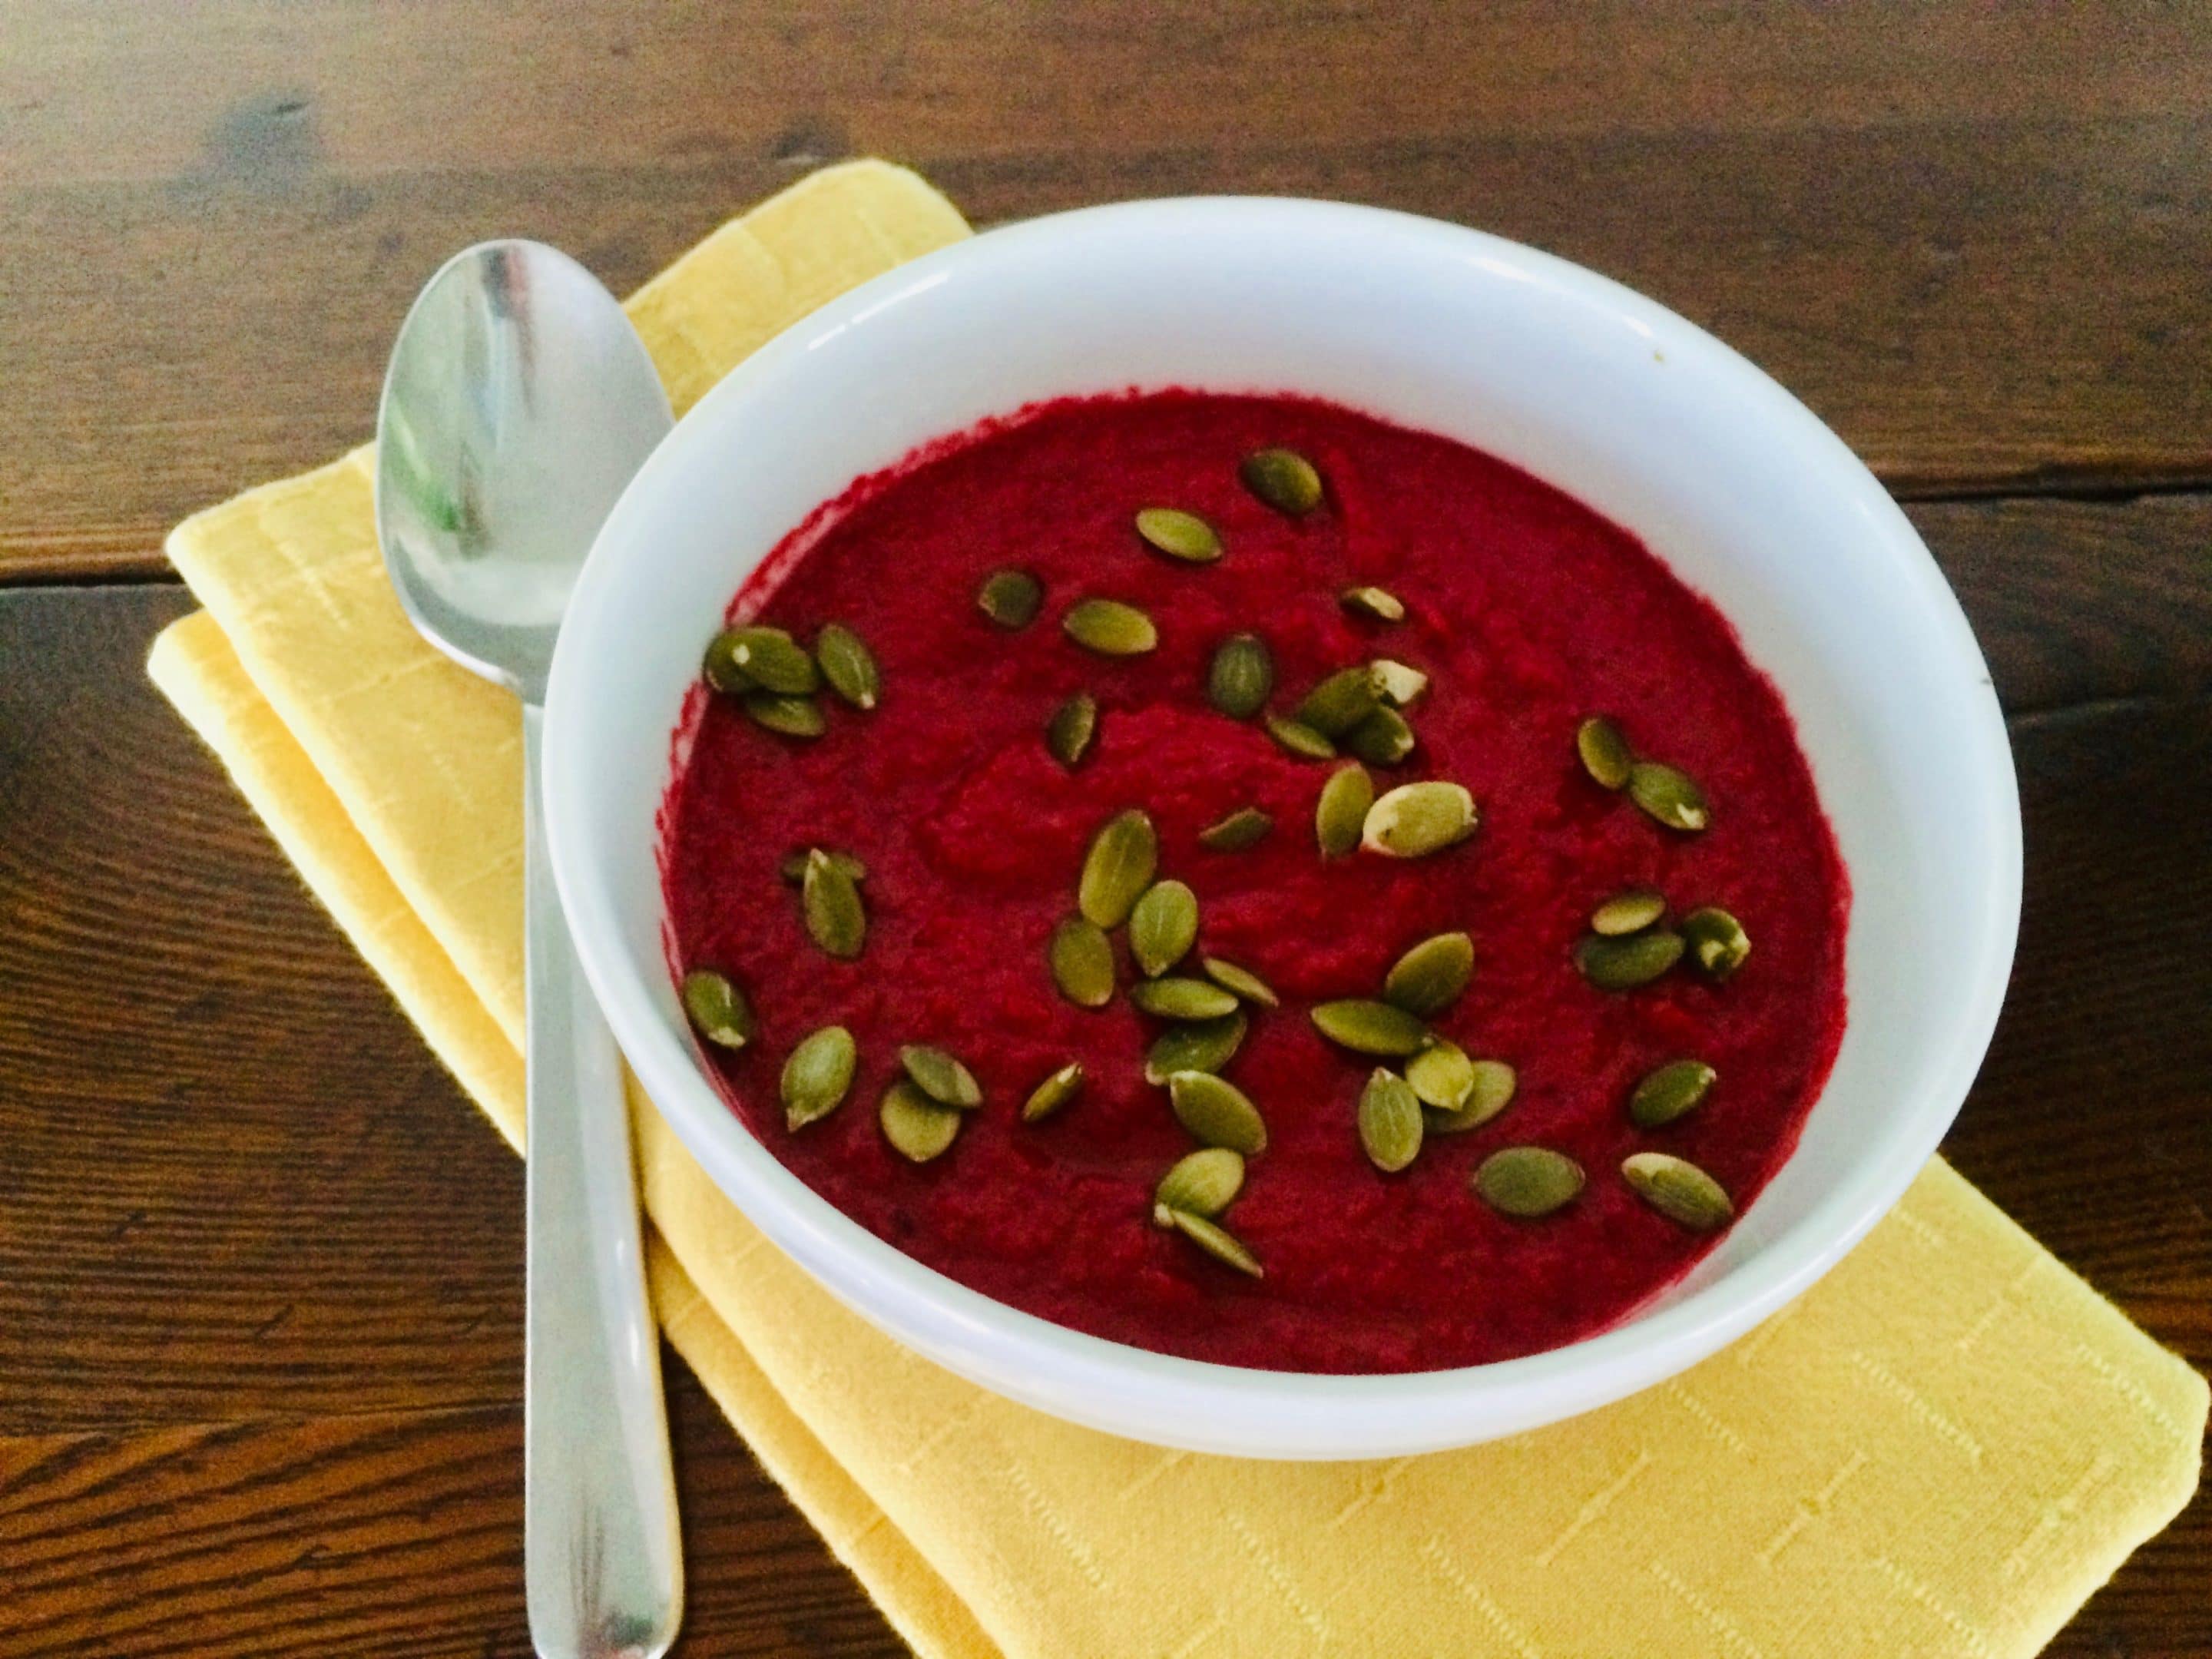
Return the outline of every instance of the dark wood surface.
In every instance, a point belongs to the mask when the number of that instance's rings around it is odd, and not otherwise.
[[[1236,3],[609,5],[248,0],[126,5],[17,0],[0,14],[0,1653],[520,1655],[520,1176],[142,673],[150,635],[190,602],[161,573],[160,535],[181,514],[365,438],[390,331],[441,255],[483,234],[521,231],[566,243],[618,287],[635,283],[732,210],[824,160],[874,151],[921,166],[981,222],[1164,191],[1281,191],[1369,199],[1486,225],[1597,265],[1711,325],[1808,398],[1905,498],[1976,622],[2012,722],[2027,819],[2028,898],[2015,981],[1994,1050],[1948,1148],[1966,1174],[2166,1343],[2212,1362],[2212,14],[2199,9],[1874,4],[1823,9]],[[890,1633],[675,1364],[696,1654],[890,1655]],[[2054,1652],[2138,1656],[2212,1653],[2212,1505],[2202,1499],[2088,1605]]]

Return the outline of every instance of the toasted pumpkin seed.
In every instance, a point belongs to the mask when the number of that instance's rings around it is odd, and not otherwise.
[[[1209,1073],[1188,1069],[1170,1074],[1168,1082],[1171,1108],[1178,1121],[1195,1138],[1206,1146],[1225,1147],[1248,1157],[1258,1155],[1267,1145],[1264,1122],[1255,1103],[1233,1085]]]
[[[1264,1276],[1263,1267],[1250,1250],[1232,1235],[1212,1221],[1181,1210],[1168,1209],[1170,1224],[1210,1255],[1226,1265],[1256,1279]]]
[[[1463,1110],[1474,1083],[1474,1062],[1457,1044],[1440,1039],[1431,1047],[1412,1056],[1405,1066],[1405,1078],[1421,1103],[1455,1115]]]
[[[812,698],[782,695],[763,690],[745,692],[741,702],[745,713],[760,726],[782,735],[802,738],[818,738],[826,729],[826,720]]]
[[[1070,915],[1056,925],[1048,946],[1048,964],[1054,983],[1063,996],[1079,1006],[1093,1009],[1105,1006],[1112,999],[1116,969],[1111,945],[1104,931],[1082,915]]]
[[[1293,712],[1296,720],[1333,740],[1343,738],[1379,707],[1370,672],[1365,665],[1343,669],[1325,678],[1310,690]]]
[[[747,999],[727,976],[710,969],[696,969],[684,975],[680,996],[691,1023],[702,1036],[719,1046],[732,1049],[742,1048],[757,1035],[757,1022]]]
[[[1164,1086],[1175,1073],[1184,1071],[1217,1073],[1235,1055],[1249,1030],[1248,1017],[1242,1010],[1214,1019],[1175,1024],[1160,1035],[1150,1047],[1143,1072],[1146,1083]]]
[[[878,1105],[879,1125],[885,1137],[900,1154],[915,1164],[927,1163],[947,1151],[958,1133],[965,1114],[958,1109],[939,1103],[906,1078],[900,1078],[886,1089]]]
[[[1370,682],[1378,701],[1393,708],[1404,708],[1419,699],[1431,683],[1428,675],[1401,662],[1380,658],[1369,665]]]
[[[1692,1231],[1710,1231],[1726,1224],[1733,1216],[1733,1206],[1725,1190],[1705,1171],[1686,1160],[1663,1153],[1639,1152],[1628,1157],[1621,1165],[1622,1175],[1639,1196],[1661,1213]]]
[[[1162,1208],[1211,1219],[1220,1215],[1237,1197],[1245,1178],[1244,1158],[1233,1149],[1213,1146],[1187,1154],[1172,1165],[1158,1183],[1155,1194],[1155,1219],[1160,1225],[1172,1224],[1159,1219],[1158,1211]]]
[[[1396,1173],[1411,1164],[1420,1150],[1424,1125],[1419,1100],[1407,1081],[1384,1067],[1375,1068],[1363,1090],[1358,1108],[1357,1125],[1362,1146],[1371,1164],[1385,1173]]]
[[[860,956],[866,935],[866,916],[857,885],[849,874],[819,848],[810,851],[801,888],[802,913],[809,935],[823,951],[843,960]]]
[[[1498,1150],[1477,1166],[1473,1180],[1476,1192],[1494,1209],[1516,1218],[1532,1218],[1549,1214],[1571,1201],[1580,1192],[1586,1180],[1582,1168],[1575,1160],[1553,1149],[1538,1146],[1520,1146]]]
[[[1415,858],[1441,852],[1473,835],[1479,815],[1471,793],[1459,784],[1439,780],[1397,786],[1379,798],[1369,811],[1363,829],[1362,845],[1368,850],[1395,858]]]
[[[1095,835],[1087,850],[1079,884],[1079,907],[1084,915],[1100,927],[1113,929],[1125,921],[1137,899],[1152,883],[1157,870],[1158,837],[1151,817],[1139,809],[1127,809],[1109,818]]]
[[[1573,951],[1576,968],[1589,983],[1601,989],[1623,992],[1655,981],[1674,966],[1684,951],[1684,941],[1679,934],[1664,930],[1650,930],[1618,939],[1589,933],[1578,941]]]
[[[1627,787],[1632,800],[1650,817],[1664,826],[1686,834],[1704,830],[1711,820],[1706,799],[1696,781],[1679,769],[1659,763],[1640,760],[1632,767]]]
[[[1716,980],[1726,980],[1741,966],[1751,951],[1751,941],[1738,920],[1720,907],[1705,906],[1692,911],[1682,919],[1680,928],[1690,953],[1701,969]]]
[[[1407,613],[1403,602],[1388,590],[1375,586],[1359,586],[1345,590],[1340,596],[1340,602],[1346,610],[1375,621],[1393,623],[1403,621]]]
[[[1366,1000],[1340,1000],[1316,1004],[1309,1013],[1314,1025],[1327,1039],[1356,1053],[1387,1057],[1401,1057],[1417,1054],[1433,1040],[1423,1020],[1389,1003]]]
[[[1219,1018],[1237,1009],[1237,999],[1227,989],[1209,981],[1184,977],[1166,977],[1142,981],[1130,987],[1130,1000],[1142,1012],[1153,1017],[1182,1021],[1204,1020]]]
[[[1591,914],[1589,923],[1593,933],[1609,938],[1633,934],[1660,921],[1667,913],[1664,896],[1649,887],[1626,890],[1604,901]]]
[[[822,676],[833,691],[854,708],[865,711],[875,708],[881,690],[880,671],[872,653],[855,633],[838,623],[825,624],[816,635],[815,653]]]
[[[735,695],[758,689],[757,681],[738,664],[734,653],[742,629],[728,629],[720,631],[708,644],[702,656],[702,672],[705,682],[715,691]]]
[[[843,1101],[852,1083],[857,1061],[857,1048],[850,1030],[841,1025],[828,1025],[811,1033],[792,1049],[781,1074],[780,1091],[786,1114],[787,1129],[793,1132],[835,1110]]]
[[[1096,700],[1087,693],[1079,693],[1066,700],[1052,715],[1046,728],[1046,743],[1048,751],[1065,766],[1072,769],[1079,762],[1095,739],[1099,712]]]
[[[1273,821],[1271,815],[1256,807],[1244,807],[1199,832],[1198,841],[1210,850],[1231,852],[1247,850],[1256,844],[1272,830]]]
[[[1512,1066],[1486,1058],[1471,1062],[1471,1079],[1462,1104],[1455,1111],[1431,1107],[1424,1114],[1429,1133],[1450,1135],[1480,1127],[1500,1115],[1511,1102],[1517,1089],[1517,1076]],[[1408,1065],[1409,1079],[1425,1054]]]
[[[799,848],[788,853],[779,863],[779,875],[787,884],[796,886],[802,883],[812,849]],[[856,883],[866,880],[868,872],[866,866],[860,859],[848,853],[834,850],[825,850],[825,855],[832,864],[842,870]]]
[[[1215,652],[1208,671],[1208,697],[1215,709],[1234,719],[1248,720],[1262,710],[1273,689],[1274,670],[1271,653],[1263,640],[1255,634],[1241,633],[1226,638]]]
[[[1312,463],[1296,451],[1283,447],[1270,447],[1249,454],[1240,465],[1239,476],[1247,489],[1262,502],[1289,516],[1303,516],[1321,503],[1324,492],[1322,479]]]
[[[1698,1060],[1680,1060],[1661,1066],[1642,1078],[1632,1092],[1627,1110],[1632,1121],[1640,1127],[1651,1128],[1671,1123],[1700,1106],[1717,1077],[1713,1067]]]
[[[808,696],[817,690],[822,679],[813,658],[785,629],[753,624],[730,630],[729,659],[759,689],[789,696]]]
[[[1300,758],[1324,761],[1334,758],[1338,750],[1328,737],[1300,721],[1270,714],[1264,717],[1264,725],[1270,736],[1286,751]]]
[[[1195,896],[1187,884],[1171,879],[1155,883],[1140,896],[1130,914],[1128,924],[1131,954],[1139,969],[1147,978],[1157,978],[1182,960],[1195,942],[1200,914]]]
[[[1396,709],[1380,704],[1345,737],[1344,744],[1354,755],[1373,765],[1388,767],[1399,764],[1415,749],[1417,738],[1411,726]]]
[[[1207,976],[1246,1003],[1272,1008],[1280,1006],[1278,995],[1259,975],[1235,963],[1218,958],[1209,957],[1201,958],[1201,968]]]
[[[1206,563],[1220,558],[1224,549],[1218,533],[1203,518],[1181,509],[1155,507],[1140,510],[1135,516],[1136,532],[1147,544],[1164,555],[1187,562]]]
[[[1592,779],[1607,790],[1619,791],[1627,785],[1634,762],[1633,751],[1618,726],[1605,716],[1591,716],[1580,722],[1576,735],[1577,750],[1585,769]]]
[[[1025,1100],[1020,1114],[1023,1121],[1036,1122],[1051,1115],[1073,1099],[1081,1091],[1087,1073],[1081,1061],[1072,1061],[1052,1073],[1036,1085]]]
[[[972,1109],[982,1104],[982,1090],[969,1068],[948,1051],[932,1045],[909,1044],[902,1047],[898,1056],[905,1073],[923,1092],[939,1103],[962,1109]]]
[[[1384,978],[1383,1000],[1425,1018],[1442,1012],[1465,993],[1472,975],[1474,956],[1470,935],[1463,932],[1449,932],[1431,936],[1407,950],[1393,965]]]
[[[1034,621],[1042,606],[1044,591],[1040,581],[1030,573],[1017,569],[1001,569],[988,576],[978,590],[975,602],[989,620],[1007,630],[1019,630]]]
[[[1316,834],[1320,854],[1325,859],[1341,857],[1356,850],[1374,793],[1371,778],[1362,765],[1354,760],[1334,770],[1320,791],[1316,809]]]
[[[1093,598],[1080,600],[1066,613],[1061,623],[1065,632],[1075,643],[1098,654],[1120,658],[1151,653],[1158,645],[1158,631],[1150,616],[1138,608],[1116,600]]]

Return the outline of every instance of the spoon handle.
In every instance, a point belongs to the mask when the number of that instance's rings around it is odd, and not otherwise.
[[[599,1656],[659,1656],[673,1641],[682,1609],[681,1553],[655,1323],[647,1299],[629,1127],[617,1046],[581,974],[550,875],[539,785],[543,708],[525,703],[527,1207],[526,1371],[525,1429],[526,1606],[532,1639],[540,1659],[596,1659]]]

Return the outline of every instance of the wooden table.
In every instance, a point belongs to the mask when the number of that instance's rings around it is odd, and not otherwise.
[[[1815,11],[1087,0],[1056,6],[767,0],[732,7],[252,0],[15,1],[0,17],[0,1641],[7,1654],[526,1654],[520,1565],[520,1185],[516,1164],[475,1116],[142,673],[149,637],[191,603],[161,562],[162,530],[187,511],[365,439],[386,347],[413,289],[447,252],[483,235],[523,231],[567,245],[620,289],[636,283],[729,214],[823,161],[871,151],[918,164],[981,223],[1122,196],[1279,191],[1370,200],[1489,227],[1616,275],[1718,331],[1808,399],[1904,498],[1975,620],[2010,717],[2027,810],[2029,890],[2017,974],[1995,1050],[1946,1150],[1971,1178],[2163,1341],[2212,1366],[2212,9],[1868,3]],[[690,1653],[890,1654],[898,1644],[679,1368],[671,1366],[690,1560]],[[2054,1651],[2134,1656],[2212,1652],[2212,1502],[2201,1500],[2088,1606]]]

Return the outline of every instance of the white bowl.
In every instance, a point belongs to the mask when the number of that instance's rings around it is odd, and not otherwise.
[[[684,418],[620,499],[573,594],[550,680],[545,791],[556,878],[589,979],[645,1089],[706,1170],[759,1228],[845,1304],[909,1346],[989,1389],[1066,1419],[1163,1445],[1254,1456],[1313,1459],[1395,1455],[1470,1443],[1562,1419],[1659,1382],[1711,1353],[1811,1286],[1900,1196],[1954,1118],[1985,1050],[2005,988],[2017,926],[2021,858],[2015,780],[1991,680],[1960,610],[1917,536],[1875,479],[1805,407],[1735,353],[1656,303],[1562,260],[1466,228],[1373,210],[1301,201],[1224,198],[1137,202],[999,228],[902,267],[826,306],[743,362]],[[908,1258],[817,1197],[751,1136],[702,1073],[665,964],[655,818],[700,639],[756,564],[818,503],[924,442],[1040,398],[1137,386],[1311,393],[1457,439],[1511,460],[1626,526],[1728,614],[1787,701],[1848,866],[1854,893],[1847,947],[1848,1032],[1795,1155],[1692,1273],[1622,1325],[1561,1349],[1483,1367],[1397,1376],[1328,1376],[1232,1368],[1161,1356],[1060,1328],[988,1299]]]

